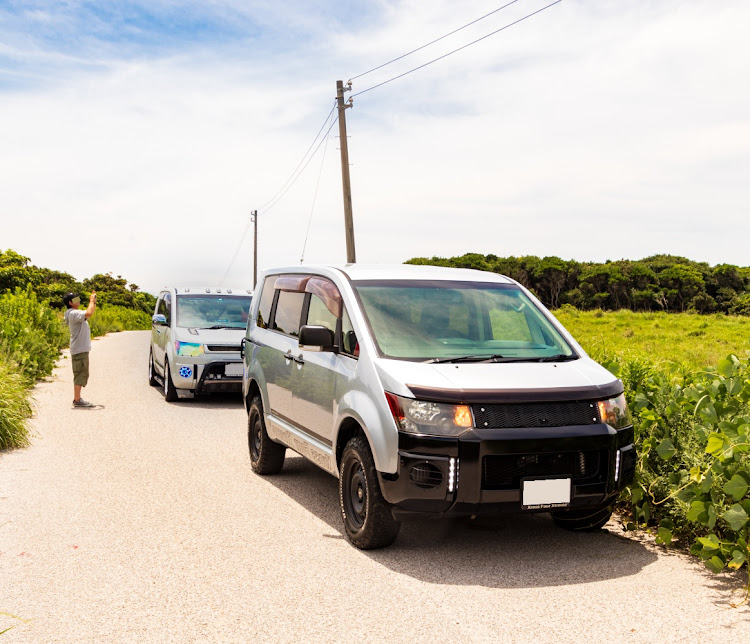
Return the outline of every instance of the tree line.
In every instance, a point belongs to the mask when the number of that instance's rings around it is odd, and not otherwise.
[[[729,264],[711,265],[672,255],[656,255],[638,260],[620,260],[601,263],[564,260],[556,256],[540,257],[535,256],[501,257],[491,254],[468,253],[461,256],[448,258],[434,257],[430,258],[418,257],[407,260],[406,264],[422,264],[475,269],[503,274],[516,280],[535,293],[548,308],[555,308],[567,304],[583,310],[591,309],[677,312],[692,311],[703,313],[720,312],[737,315],[750,315],[750,267],[741,267]]]
[[[141,291],[137,284],[129,284],[127,280],[121,276],[114,277],[111,273],[97,274],[80,282],[68,273],[32,265],[29,258],[21,255],[10,249],[6,251],[0,251],[0,294],[16,292],[17,287],[24,291],[30,287],[40,300],[47,300],[52,308],[64,308],[62,297],[69,292],[81,293],[83,304],[87,303],[89,294],[93,291],[97,292],[98,304],[106,306],[120,306],[153,314],[156,298],[151,294]]]

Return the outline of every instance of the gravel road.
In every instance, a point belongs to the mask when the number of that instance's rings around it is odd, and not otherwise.
[[[252,473],[247,453],[245,415],[239,396],[166,403],[158,389],[147,386],[148,332],[124,332],[94,342],[91,357],[92,378],[84,397],[104,407],[96,410],[71,409],[72,377],[69,359],[63,359],[50,381],[37,386],[33,446],[0,455],[0,610],[24,618],[28,623],[0,615],[0,630],[18,624],[0,638],[1,642],[433,642],[442,641],[475,642],[745,642],[750,640],[750,608],[729,606],[739,597],[740,577],[715,576],[685,556],[666,552],[643,539],[626,538],[615,521],[599,534],[570,534],[556,528],[546,514],[479,522],[422,522],[405,524],[395,545],[386,551],[360,552],[342,536],[335,479],[293,453],[279,476],[262,478]]]

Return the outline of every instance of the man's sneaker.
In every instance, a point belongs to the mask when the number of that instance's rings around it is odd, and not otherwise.
[[[91,403],[87,401],[82,398],[80,398],[80,399],[76,401],[75,399],[73,402],[73,406],[76,407],[93,407],[92,403]]]

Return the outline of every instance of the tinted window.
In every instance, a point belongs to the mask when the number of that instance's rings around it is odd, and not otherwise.
[[[295,292],[280,291],[277,304],[274,321],[270,328],[292,336],[298,336],[301,316],[305,293]]]
[[[266,278],[263,285],[257,319],[257,326],[263,328],[268,328],[275,291],[274,290],[276,280],[278,276],[273,275]]]
[[[347,312],[344,307],[342,318],[342,352],[355,356],[359,356],[359,347],[356,335]]]
[[[324,326],[336,334],[336,328],[337,318],[328,308],[323,300],[316,295],[311,294],[307,320],[306,324],[311,325]]]

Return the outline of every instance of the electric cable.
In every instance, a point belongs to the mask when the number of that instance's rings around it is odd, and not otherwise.
[[[320,134],[324,129],[336,107],[336,102],[326,117],[322,125],[308,149],[303,156],[300,162],[295,169],[274,196],[267,202],[258,209],[263,211],[269,204],[275,200],[277,196],[281,193],[292,178],[294,178],[297,171],[303,163],[305,159],[317,141]]]
[[[474,24],[498,12],[519,1],[520,0],[510,0],[512,1],[452,31],[402,55],[365,72],[352,77],[348,80],[354,80],[362,77],[372,72],[387,66],[404,58],[423,49],[463,30]]]
[[[306,233],[300,260],[300,264],[304,264],[304,257],[312,221],[319,188],[324,166],[325,157],[326,157],[328,137],[326,137],[326,145],[324,146],[323,153],[321,160],[320,168],[313,199]]]
[[[323,130],[337,107],[335,105],[328,114],[321,128],[310,146],[295,170],[282,187],[271,200],[267,202],[263,208],[262,212],[267,212],[279,202],[291,188],[304,171],[315,156],[323,143],[327,141],[328,135],[338,120],[338,114],[332,121],[321,139],[320,134]],[[222,286],[235,263],[242,247],[252,221],[248,221],[232,258],[219,285]],[[317,140],[317,145],[311,154],[310,152]],[[261,209],[257,210],[260,214]]]
[[[538,10],[531,13],[494,31],[471,42],[430,61],[401,74],[382,82],[362,91],[352,95],[351,98],[359,96],[426,67],[447,57],[471,46],[513,26],[548,9],[563,1],[561,0],[555,0],[555,1]]]

